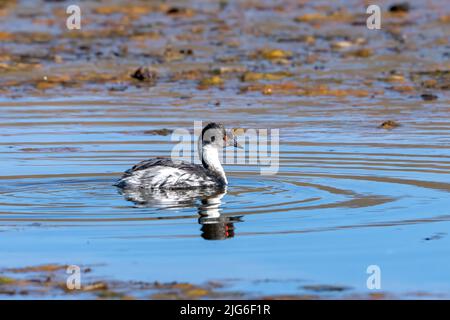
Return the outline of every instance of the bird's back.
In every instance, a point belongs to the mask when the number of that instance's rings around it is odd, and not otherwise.
[[[220,184],[214,175],[209,172],[202,166],[183,161],[169,159],[167,158],[157,158],[143,161],[137,164],[125,172],[121,178],[115,185],[122,188],[144,188],[151,189],[155,188],[162,189],[180,189],[217,186]]]

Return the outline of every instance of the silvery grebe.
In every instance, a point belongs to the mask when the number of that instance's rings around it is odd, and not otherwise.
[[[115,185],[125,189],[134,189],[138,188],[153,189],[182,189],[208,187],[225,187],[228,183],[225,173],[219,159],[219,150],[228,146],[240,147],[234,135],[230,132],[227,133],[223,125],[218,123],[208,123],[203,129],[198,142],[199,155],[203,165],[193,164],[188,162],[163,158],[157,158],[143,161],[137,164],[125,172],[121,178]]]

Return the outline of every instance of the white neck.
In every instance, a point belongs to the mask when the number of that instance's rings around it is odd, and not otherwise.
[[[219,153],[217,148],[213,146],[209,145],[206,145],[202,147],[201,152],[201,157],[203,165],[209,170],[214,172],[217,175],[223,180],[225,184],[228,184],[228,182],[223,168],[220,162],[219,157]]]

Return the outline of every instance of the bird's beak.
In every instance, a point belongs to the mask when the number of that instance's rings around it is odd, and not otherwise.
[[[243,147],[238,143],[237,138],[231,131],[228,131],[227,134],[226,138],[226,142],[225,147],[230,146],[234,146],[232,147],[243,149]]]

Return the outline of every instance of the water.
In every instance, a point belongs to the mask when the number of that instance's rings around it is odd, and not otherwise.
[[[287,101],[282,115],[273,115],[269,128],[280,128],[280,169],[275,176],[262,176],[255,165],[226,165],[230,185],[224,194],[193,197],[185,196],[186,201],[174,201],[171,195],[158,195],[152,199],[134,202],[112,185],[123,171],[143,159],[169,154],[175,142],[170,137],[139,134],[149,128],[192,128],[195,117],[188,111],[203,103],[198,96],[192,106],[170,107],[177,99],[169,98],[160,104],[118,99],[65,99],[61,101],[1,102],[3,126],[1,137],[2,169],[0,194],[2,265],[9,267],[26,264],[58,263],[102,265],[99,272],[117,279],[203,282],[209,280],[228,280],[235,287],[256,294],[277,294],[298,293],[302,284],[338,284],[352,287],[357,292],[366,292],[366,267],[375,263],[383,270],[383,290],[401,294],[418,291],[448,292],[447,258],[450,188],[448,177],[450,158],[445,122],[439,117],[443,107],[437,104],[428,125],[407,123],[393,132],[385,132],[354,120],[354,112],[342,112],[346,104],[329,105],[327,113],[337,112],[338,116],[323,118],[323,108],[309,106],[307,101]],[[241,97],[219,110],[205,110],[204,119],[216,119],[239,126],[254,127],[269,124],[263,115],[256,114],[252,108],[229,112]],[[213,210],[221,215],[215,218],[199,218],[202,211]],[[444,237],[434,242],[423,239],[442,232]],[[219,196],[209,208],[200,200]],[[255,108],[271,108],[269,99],[265,99],[266,105]],[[357,112],[363,113],[368,110],[362,106]],[[238,119],[252,119],[248,123]]]
[[[393,47],[392,38],[363,33],[378,50],[376,58],[355,61],[322,50],[329,39],[319,37],[313,49],[278,40],[295,26],[290,22],[275,24],[272,29],[262,23],[268,12],[248,9],[247,19],[259,27],[259,33],[248,27],[241,36],[241,41],[256,38],[294,51],[303,63],[286,67],[294,74],[289,81],[304,84],[338,86],[341,90],[366,89],[370,95],[277,93],[265,95],[257,91],[241,92],[239,79],[228,79],[224,88],[197,89],[197,81],[187,80],[176,81],[165,76],[153,87],[130,87],[124,92],[103,91],[91,83],[85,88],[57,88],[44,94],[11,89],[17,96],[5,95],[0,98],[0,182],[0,228],[1,268],[9,268],[50,263],[94,266],[96,276],[127,281],[180,281],[203,283],[213,280],[223,282],[226,289],[244,292],[245,297],[309,294],[308,285],[328,285],[349,287],[345,292],[312,292],[320,297],[363,297],[373,292],[366,287],[368,265],[378,265],[381,270],[381,291],[397,297],[450,297],[449,229],[450,225],[450,132],[448,92],[439,90],[439,99],[425,102],[420,98],[420,88],[406,94],[390,89],[391,84],[381,79],[393,68],[406,72],[444,68],[447,64],[440,48],[425,45],[431,38],[417,37],[422,32],[442,37],[440,26],[424,21],[405,31],[420,49],[406,50],[404,60],[382,46]],[[193,131],[194,121],[218,121],[229,127],[280,129],[279,171],[274,175],[262,176],[258,164],[224,165],[230,185],[220,193],[186,194],[124,194],[113,185],[123,172],[139,161],[158,156],[169,156],[175,142],[168,136],[145,134],[146,130],[183,128]],[[246,54],[262,42],[242,41],[241,51],[236,50],[241,64],[263,72],[274,72],[284,68],[282,64],[260,63]],[[198,56],[190,64],[200,68],[218,58],[207,50],[217,48],[208,33],[206,40],[193,43]],[[304,61],[305,50],[326,58],[326,69],[315,69]],[[109,60],[105,64],[122,72],[140,52],[134,47],[133,56],[117,67]],[[392,130],[378,129],[381,122],[393,118],[402,125]],[[163,63],[161,68],[170,74],[190,63]],[[93,66],[87,60],[80,63],[79,69],[88,69]],[[332,26],[325,25],[328,36],[335,31]],[[174,24],[163,19],[165,29]],[[235,49],[228,48],[225,54],[233,54]],[[231,23],[231,33],[239,26]],[[230,16],[236,22],[232,5]],[[344,34],[356,35],[344,28]],[[368,78],[371,85],[362,84]]]

